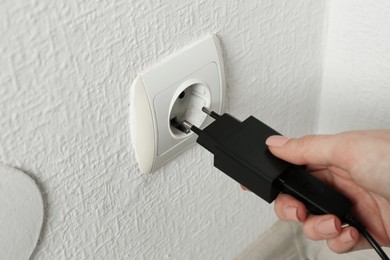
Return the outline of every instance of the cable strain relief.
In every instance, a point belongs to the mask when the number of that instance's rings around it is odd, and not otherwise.
[[[353,215],[352,214],[348,214],[345,216],[345,220],[349,225],[354,227],[361,233],[365,230],[365,226]]]

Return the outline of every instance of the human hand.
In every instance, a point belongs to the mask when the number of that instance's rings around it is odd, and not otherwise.
[[[330,135],[306,136],[301,138],[291,139],[281,136],[271,136],[266,142],[271,152],[277,157],[297,165],[307,165],[307,169],[319,179],[329,184],[349,198],[354,205],[352,212],[381,245],[390,247],[390,130],[377,130],[375,131],[356,131]],[[341,222],[335,215],[308,215],[304,204],[287,194],[279,194],[274,204],[276,214],[281,220],[302,222],[303,231],[306,236],[313,240],[327,240],[328,247],[333,251],[339,253],[369,248],[370,246],[354,227],[343,227]]]

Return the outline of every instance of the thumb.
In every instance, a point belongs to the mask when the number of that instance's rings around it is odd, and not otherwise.
[[[341,157],[337,155],[341,152],[340,151],[336,135],[312,135],[299,138],[290,138],[283,136],[270,136],[266,141],[267,144],[272,154],[279,158],[294,164],[301,165],[311,164],[320,165],[340,165],[338,161]]]

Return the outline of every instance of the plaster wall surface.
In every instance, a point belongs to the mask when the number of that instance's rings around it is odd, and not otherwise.
[[[390,122],[390,31],[390,2],[385,0],[374,1],[356,0],[329,0],[329,7],[328,30],[324,62],[324,69],[318,129],[319,133],[331,133],[355,129],[390,128]]]
[[[23,170],[35,179],[43,192],[45,203],[45,223],[38,245],[32,259],[232,259],[269,227],[276,220],[272,207],[250,193],[241,191],[236,183],[212,167],[212,156],[199,147],[194,146],[172,162],[150,175],[143,175],[138,170],[130,140],[129,111],[129,99],[130,87],[136,73],[186,45],[210,33],[216,33],[221,39],[227,73],[227,110],[241,119],[253,114],[283,133],[294,136],[311,133],[315,130],[318,98],[322,71],[322,43],[325,1],[312,0],[210,1],[152,1],[136,0],[126,1],[30,0],[1,0],[0,8],[0,161]]]

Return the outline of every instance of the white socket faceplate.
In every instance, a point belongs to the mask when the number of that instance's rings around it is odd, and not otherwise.
[[[185,134],[172,130],[170,123],[172,113],[181,113],[176,109],[181,109],[180,105],[175,104],[181,92],[189,90],[190,96],[184,98],[191,98],[185,102],[190,102],[189,111],[183,112],[184,118],[187,114],[194,122],[187,118],[192,124],[201,123],[198,127],[202,129],[212,122],[212,118],[207,118],[201,110],[202,105],[218,113],[221,113],[224,99],[225,79],[221,50],[217,36],[210,36],[170,56],[160,63],[141,73],[134,80],[131,91],[131,103],[130,120],[132,140],[140,170],[145,173],[151,172],[177,156],[195,142],[197,137],[194,133]]]

